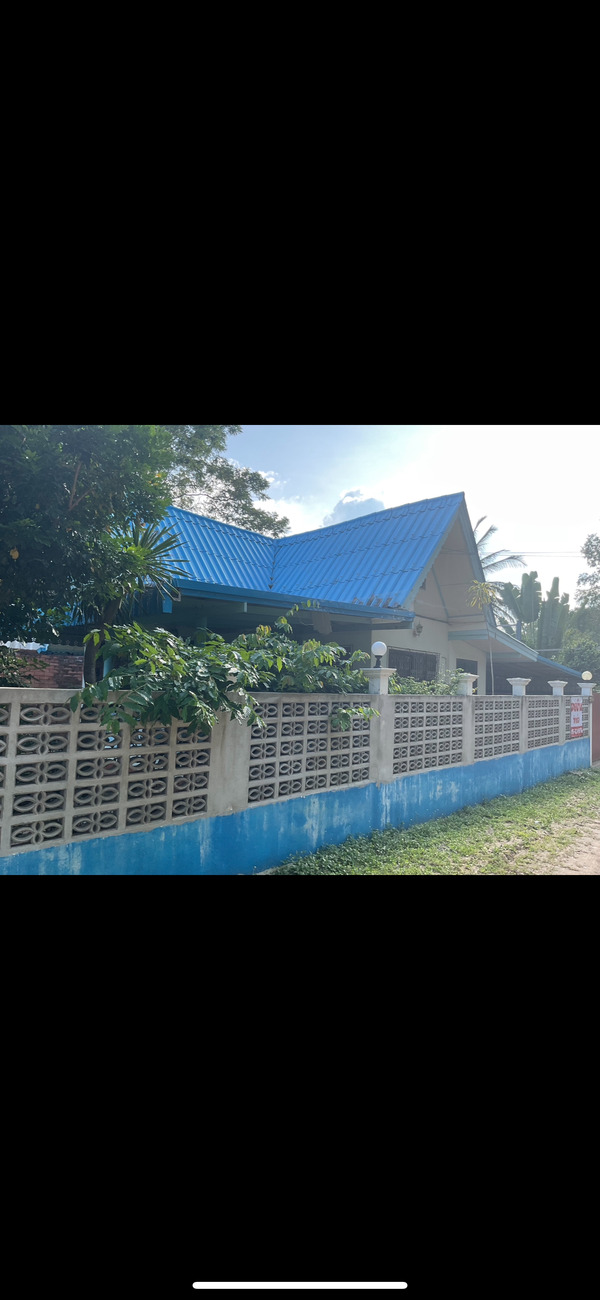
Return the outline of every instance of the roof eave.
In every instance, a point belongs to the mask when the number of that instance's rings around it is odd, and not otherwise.
[[[296,604],[305,606],[310,598],[310,608],[324,612],[341,613],[354,616],[379,620],[383,617],[396,621],[414,621],[415,613],[401,607],[395,609],[385,605],[367,606],[346,602],[337,602],[326,599],[315,599],[291,594],[198,582],[190,579],[180,579],[177,583],[178,589],[184,593],[220,600],[242,600],[265,605],[288,608]]]

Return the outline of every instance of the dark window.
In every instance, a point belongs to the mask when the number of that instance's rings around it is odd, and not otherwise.
[[[389,667],[395,669],[398,677],[412,677],[418,681],[435,681],[438,675],[438,655],[390,648],[389,653]]]

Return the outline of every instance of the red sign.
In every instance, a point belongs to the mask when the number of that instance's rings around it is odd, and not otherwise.
[[[571,703],[571,724],[570,731],[571,739],[583,736],[583,722],[582,699],[572,698]]]

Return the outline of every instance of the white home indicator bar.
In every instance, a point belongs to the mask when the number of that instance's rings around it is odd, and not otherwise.
[[[394,1290],[407,1288],[407,1282],[195,1282],[192,1287],[199,1290],[269,1290],[297,1289],[304,1290],[308,1289],[325,1290],[347,1289],[366,1290]]]

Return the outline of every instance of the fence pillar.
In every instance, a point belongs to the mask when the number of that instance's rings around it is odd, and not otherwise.
[[[394,780],[393,763],[395,712],[395,702],[400,696],[381,695],[375,703],[380,716],[372,718],[370,726],[371,734],[371,741],[370,750],[371,754],[370,779],[378,784]]]
[[[207,816],[220,816],[246,809],[248,805],[248,789],[251,737],[251,727],[233,721],[225,711],[220,711],[217,722],[212,729],[210,775],[207,802]]]
[[[568,683],[567,681],[555,680],[549,681],[547,682],[552,688],[552,692],[554,696],[563,696],[565,687]]]
[[[559,709],[559,744],[564,744],[566,741],[566,721],[567,709],[570,709],[570,700],[563,697]],[[562,691],[560,693],[562,697]]]
[[[511,685],[513,696],[524,696],[526,693],[526,688],[532,679],[528,679],[517,677],[505,680]]]
[[[528,736],[529,714],[529,701],[523,689],[520,700],[519,729],[519,753],[528,753]]]
[[[390,677],[395,673],[395,669],[384,668],[380,668],[367,669],[363,670],[369,681],[369,694],[388,695],[388,686]]]
[[[463,704],[463,750],[462,765],[473,764],[475,760],[474,756],[475,748],[475,717],[476,697],[471,695],[465,698]]]

